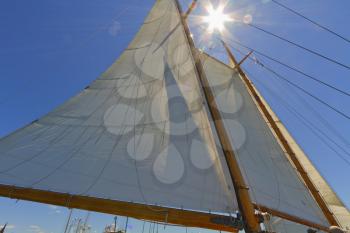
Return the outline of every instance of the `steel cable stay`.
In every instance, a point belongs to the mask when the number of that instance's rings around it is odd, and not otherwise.
[[[245,45],[238,41],[230,39],[230,41],[231,41],[246,49],[262,56],[266,58],[289,68],[298,72],[299,73],[303,74],[305,76],[309,76],[313,78],[316,81],[314,77],[311,76],[306,74],[305,72],[298,70],[298,69],[279,61],[278,59],[270,57],[270,56],[265,54],[250,47]],[[343,91],[320,80],[318,80],[320,83],[339,91],[348,96],[349,96],[350,93]],[[344,153],[349,154],[344,148],[333,140],[332,141],[333,143],[344,152]],[[243,56],[247,55],[241,51],[233,46],[229,44],[231,48],[237,51]],[[336,132],[338,137],[343,138],[343,137]],[[324,104],[329,105],[324,101],[320,101],[325,102],[321,104]],[[327,123],[326,127],[330,127],[328,123]],[[319,98],[315,96],[319,101],[320,99]],[[333,127],[332,129],[332,133],[334,131]],[[299,86],[299,88],[303,88]],[[310,92],[308,95],[311,94]],[[216,37],[217,39],[219,38],[217,37]],[[251,59],[253,58],[248,58]]]
[[[350,66],[340,61],[336,60],[309,48],[308,48],[305,46],[290,40],[265,29],[254,24],[248,23],[241,23],[248,26],[249,26],[276,38],[277,38],[292,45],[297,47],[307,52],[315,55],[328,61],[337,65],[345,68],[349,70],[350,70]]]
[[[228,40],[233,43],[237,44],[242,47],[250,51],[252,51],[256,54],[260,55],[283,66],[300,74],[304,77],[312,80],[333,90],[338,92],[339,93],[344,95],[350,97],[350,92],[341,89],[324,81],[320,80],[320,79],[301,70],[295,67],[283,62],[276,58],[274,58],[262,52],[244,44],[236,40],[229,38],[221,38],[218,36],[213,36],[220,41],[223,39]],[[233,44],[227,43],[231,48],[234,48]],[[204,29],[205,28],[201,27],[200,28],[204,30]],[[246,54],[242,55],[245,56]]]
[[[259,60],[258,60],[256,56],[253,58],[249,57],[249,59],[253,61],[261,67],[266,70],[275,75],[273,76],[288,83],[292,86],[301,91],[305,94],[314,99],[323,105],[337,113],[343,117],[349,120],[350,120],[350,115],[342,111],[331,105],[325,101],[316,96],[305,89],[299,85],[291,81],[284,76],[277,72],[273,69],[271,67],[267,66]]]
[[[300,102],[315,115],[315,117],[319,118],[319,119],[326,128],[328,129],[337,137],[347,146],[349,146],[350,144],[347,139],[338,132],[327,120],[323,118],[323,116],[316,111],[311,105],[306,102],[302,100]],[[237,44],[246,49],[250,51],[253,50],[257,54],[261,54],[259,55],[264,56],[264,54],[243,44],[237,41],[235,41]],[[229,46],[243,56],[244,56],[247,55],[237,48],[231,45]],[[302,98],[301,96],[296,93],[295,94],[296,96],[300,98]],[[267,55],[265,54],[265,56],[269,56]]]
[[[273,74],[276,77],[279,79],[283,80],[288,83],[292,86],[301,91],[305,94],[314,99],[318,102],[337,113],[343,117],[349,120],[350,120],[350,115],[349,115],[341,110],[331,105],[330,104],[311,93],[299,85],[289,80],[285,77],[268,66],[267,66],[259,61],[260,60],[256,60],[256,63],[266,70]]]
[[[297,119],[301,123],[310,130],[311,133],[313,134],[321,141],[341,159],[349,166],[350,166],[350,161],[337,151],[330,143],[331,142],[350,157],[350,153],[340,146],[337,142],[333,140],[321,129],[314,124],[304,116],[291,105],[284,99],[274,91],[272,90],[266,85],[262,82],[256,78],[250,73],[245,70],[246,73],[253,79],[255,83],[259,83],[259,86],[263,87],[270,95],[275,97],[274,99],[284,108]]]
[[[308,21],[313,24],[319,28],[320,28],[330,33],[346,42],[350,43],[350,40],[344,36],[343,36],[331,29],[327,27],[322,25],[314,20],[312,20],[312,19],[289,7],[276,0],[271,0],[271,2],[272,2],[279,6],[296,15]]]
[[[309,128],[312,133],[318,137],[321,141],[325,143],[325,145],[338,155],[338,157],[342,159],[344,161],[350,166],[350,162],[342,155],[331,146],[325,139],[320,136],[320,134],[331,142],[337,147],[344,153],[350,157],[350,153],[345,149],[338,143],[332,139],[324,132],[317,127],[309,121],[294,109],[295,113],[294,112],[295,117],[299,118],[306,127]],[[232,49],[234,49],[244,56],[246,54],[241,51],[235,48]],[[250,58],[250,60],[256,63],[257,63],[255,59]],[[276,75],[276,72],[272,74]],[[287,80],[283,79],[281,80],[285,81]],[[289,108],[288,111],[292,111]],[[248,74],[247,70],[245,72]],[[290,104],[286,103],[284,103],[288,105]],[[287,82],[287,83],[291,85],[291,84]],[[280,98],[275,98],[278,99]]]
[[[297,68],[269,55],[267,55],[267,54],[255,49],[255,48],[248,46],[236,40],[232,39],[227,39],[230,41],[250,51],[253,51],[254,53],[259,55],[283,66],[300,74],[303,75],[303,76],[330,88],[342,94],[350,97],[350,92],[346,91],[334,86],[319,79],[312,75],[308,74],[300,69]],[[231,47],[233,47],[232,44],[227,43]]]

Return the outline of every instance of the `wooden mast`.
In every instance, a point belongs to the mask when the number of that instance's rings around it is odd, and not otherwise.
[[[99,212],[111,214],[131,217],[139,219],[168,223],[182,225],[192,227],[198,227],[216,230],[234,232],[238,232],[240,226],[240,222],[235,221],[235,218],[225,215],[216,214],[173,208],[144,204],[106,199],[58,192],[41,190],[32,188],[17,187],[9,185],[4,185],[0,184],[0,196],[9,198],[25,200],[49,204],[57,205],[69,208],[75,208]],[[250,202],[252,212],[252,215],[248,218],[244,215],[246,219],[250,219],[247,226],[255,226],[249,223],[252,222],[258,225],[257,221],[254,215],[254,209],[252,203]],[[246,191],[244,182],[239,183],[234,181],[234,184],[238,184],[242,192]],[[188,30],[187,28],[186,36],[190,39]],[[192,5],[191,10],[188,11],[188,15],[193,9],[194,5]],[[191,51],[195,51],[195,47],[191,47]],[[256,229],[258,228],[251,227],[249,229]],[[246,213],[247,211],[242,211],[242,213]],[[243,210],[249,210],[247,208]]]
[[[301,218],[297,216],[286,213],[260,204],[253,203],[254,207],[259,210],[265,212],[269,213],[274,216],[278,217],[297,223],[314,228],[327,232],[329,232],[329,227],[310,221]],[[221,61],[202,51],[199,52],[204,54],[204,55],[209,57],[219,63],[230,69],[235,69],[234,64],[229,65]],[[259,93],[256,89],[256,91],[258,96],[263,100],[263,98]],[[266,106],[268,106],[265,101],[264,102]],[[275,116],[273,116],[274,118],[275,120]],[[271,111],[270,114],[272,115]]]
[[[240,66],[235,66],[236,69],[240,75],[248,90],[254,98],[258,106],[263,114],[270,124],[272,129],[276,135],[281,144],[289,156],[291,160],[297,169],[297,170],[316,201],[330,224],[335,226],[339,226],[339,225],[335,217],[328,207],[321,195],[319,191],[313,183],[308,175],[306,171],[296,156],[292,148],[289,144],[282,132],[274,120],[269,111],[261,99],[255,88],[249,79]],[[236,65],[237,62],[233,54],[227,45],[223,40],[222,43],[228,55],[231,62]]]
[[[214,95],[207,79],[196,48],[192,39],[186,20],[188,16],[195,6],[196,0],[193,0],[190,9],[180,18],[188,41],[195,64],[195,66],[204,95],[209,108],[210,113],[213,119],[220,143],[222,147],[223,151],[234,187],[239,207],[245,223],[245,230],[247,233],[260,231],[260,226],[258,222],[253,204],[250,197],[249,190],[245,182],[229,138],[227,133],[220,113],[217,106]],[[175,0],[180,15],[183,15],[178,0]]]

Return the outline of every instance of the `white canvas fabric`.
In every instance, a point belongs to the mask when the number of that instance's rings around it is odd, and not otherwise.
[[[0,140],[0,184],[10,185],[115,200],[149,204],[203,211],[210,211],[230,213],[238,209],[234,191],[222,153],[215,144],[215,134],[210,126],[206,104],[203,98],[194,67],[193,60],[176,5],[173,0],[159,0],[155,4],[135,38],[126,50],[114,64],[85,90],[39,120]]]
[[[284,233],[307,233],[308,229],[313,229],[313,228],[306,226],[277,217],[273,217],[268,221],[266,221],[264,225],[265,225],[266,229],[271,232]],[[316,232],[320,233],[324,233],[326,232],[322,231],[319,230]]]
[[[349,210],[329,185],[320,173],[315,167],[301,148],[278,118],[271,109],[263,98],[261,98],[265,103],[273,119],[294,151],[298,159],[301,163],[304,169],[313,183],[328,206],[330,210],[334,215],[341,228],[347,231],[350,231],[350,214]]]
[[[224,120],[224,123],[237,157],[239,164],[249,188],[251,197],[254,202],[261,205],[326,226],[328,226],[328,222],[307,188],[290,162],[276,138],[269,127],[267,122],[259,111],[252,97],[245,86],[238,73],[231,68],[211,57],[201,52],[201,59],[208,79],[215,96],[218,107]]]
[[[309,159],[303,151],[298,145],[285,127],[280,123],[275,115],[273,115],[274,118],[280,129],[281,129],[287,140],[294,150],[296,155],[306,171],[318,190],[319,190],[321,195],[328,206],[331,212],[333,213],[341,227],[345,230],[350,231],[350,213],[348,209],[328,184]]]

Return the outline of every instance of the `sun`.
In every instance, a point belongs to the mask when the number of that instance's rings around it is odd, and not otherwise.
[[[228,16],[230,15],[224,14],[224,5],[219,5],[215,10],[211,4],[210,4],[206,7],[208,14],[208,15],[203,17],[203,21],[206,23],[208,23],[208,32],[211,33],[212,33],[217,30],[220,32],[222,32],[225,28],[225,22],[232,21],[234,20]]]

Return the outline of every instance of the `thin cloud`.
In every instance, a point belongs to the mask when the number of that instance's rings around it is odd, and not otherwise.
[[[30,225],[29,227],[29,231],[35,233],[45,233],[45,232],[40,226],[36,225]]]
[[[58,206],[53,205],[49,205],[47,206],[51,209],[55,209],[54,210],[58,209]]]
[[[6,229],[14,229],[15,227],[15,225],[8,225],[7,224]],[[5,225],[0,225],[0,228],[3,228],[4,226]]]
[[[53,211],[50,213],[60,214],[61,212],[60,208],[58,206],[52,205],[48,205],[48,207]]]

